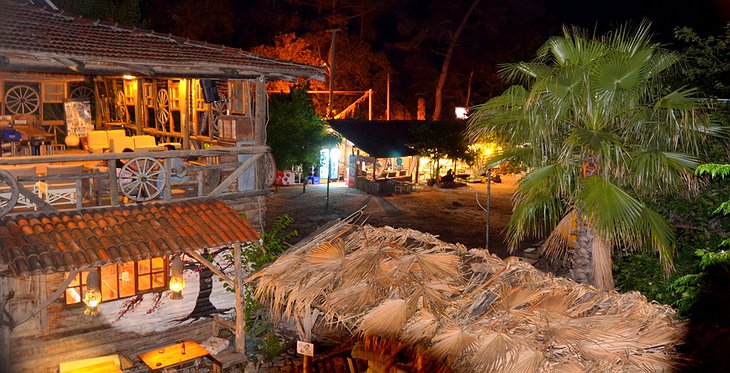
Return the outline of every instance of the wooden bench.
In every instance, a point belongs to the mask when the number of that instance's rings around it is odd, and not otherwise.
[[[395,193],[408,193],[413,191],[413,186],[415,185],[411,182],[405,181],[400,181],[394,180],[393,183],[394,183]]]
[[[211,354],[207,356],[212,362],[212,366],[211,373],[222,373],[229,368],[234,367],[247,361],[246,355],[242,353],[236,352],[233,347],[229,347],[224,350],[216,355]]]

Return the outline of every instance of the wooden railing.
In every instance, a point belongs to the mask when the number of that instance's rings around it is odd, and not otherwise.
[[[14,189],[36,205],[39,210],[50,212],[66,209],[77,209],[98,206],[117,206],[126,202],[150,202],[209,197],[234,198],[264,194],[268,185],[273,179],[273,167],[269,147],[248,145],[243,147],[220,147],[198,150],[176,150],[140,152],[87,154],[70,154],[17,157],[0,157],[0,170],[9,166],[36,165],[40,176],[19,177],[17,181],[10,173],[0,171],[0,188],[5,188],[5,196],[10,196],[6,191]],[[77,195],[86,197],[79,198],[75,206],[50,204],[32,191],[21,186],[29,181],[48,181],[76,179]],[[50,165],[82,163],[85,171],[80,174],[54,175],[45,176],[42,171]],[[0,215],[7,213],[28,213],[15,208],[15,201],[0,199]],[[230,188],[255,164],[259,164],[245,184]],[[122,160],[122,167],[118,168],[118,160]],[[13,206],[7,207],[12,202]]]

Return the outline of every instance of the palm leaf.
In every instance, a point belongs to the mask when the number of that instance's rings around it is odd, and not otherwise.
[[[514,363],[518,356],[519,346],[515,341],[506,334],[492,331],[481,336],[475,345],[474,352],[471,356],[471,362],[485,372],[500,372],[505,370],[507,366]]]
[[[344,248],[341,242],[333,244],[330,242],[324,242],[307,253],[305,257],[305,262],[310,265],[317,266],[340,266],[344,260],[345,256]]]
[[[447,357],[454,359],[461,355],[463,353],[470,350],[474,347],[476,341],[476,337],[461,327],[455,326],[449,328],[437,335],[432,340],[433,344],[430,350],[437,359],[443,359]]]
[[[395,336],[400,333],[407,318],[408,312],[407,303],[402,299],[391,299],[385,301],[365,314],[362,319],[357,330],[367,336]]]

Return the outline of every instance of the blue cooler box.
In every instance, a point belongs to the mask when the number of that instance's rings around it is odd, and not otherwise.
[[[14,130],[3,130],[2,133],[2,141],[7,142],[11,142],[20,141],[22,136],[21,132]]]
[[[320,182],[320,177],[318,176],[308,176],[309,182],[311,184],[319,184]]]

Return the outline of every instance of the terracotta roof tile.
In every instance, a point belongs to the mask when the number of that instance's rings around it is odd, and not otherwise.
[[[0,222],[0,263],[7,264],[12,275],[23,276],[69,270],[73,268],[80,269],[206,248],[215,248],[229,245],[244,238],[258,239],[258,235],[238,213],[220,201],[210,199],[163,204],[149,207],[143,205],[65,212],[49,214],[44,213],[5,217]],[[211,220],[209,214],[214,211],[216,217]]]
[[[10,68],[17,62],[20,68],[26,65],[72,73],[71,68],[60,64],[58,59],[65,59],[69,62],[80,61],[85,72],[114,74],[121,75],[137,66],[140,73],[151,70],[146,74],[187,76],[235,78],[263,75],[287,78],[300,77],[324,80],[324,72],[322,68],[290,62],[273,60],[256,56],[239,49],[192,41],[149,31],[127,28],[68,15],[64,13],[11,1],[0,1],[0,53],[10,57]]]

